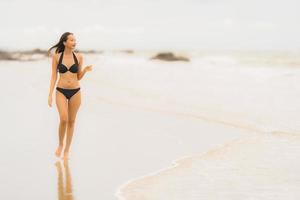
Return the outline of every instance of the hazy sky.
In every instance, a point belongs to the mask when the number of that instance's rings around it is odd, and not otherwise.
[[[196,49],[285,49],[300,50],[300,11],[300,1],[292,0],[197,0],[107,0],[0,0],[0,17],[1,21],[0,42],[0,49],[18,49],[47,48],[57,42],[61,34],[66,31],[74,32],[80,49]]]

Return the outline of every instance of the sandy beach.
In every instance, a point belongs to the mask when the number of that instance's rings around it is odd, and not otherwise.
[[[290,53],[192,52],[181,53],[190,58],[191,62],[171,62],[149,59],[154,52],[106,52],[99,54],[86,54],[85,65],[92,64],[95,69],[80,81],[82,91],[82,104],[78,114],[68,163],[64,163],[53,155],[57,144],[59,116],[54,101],[52,109],[48,107],[47,102],[51,69],[50,59],[42,59],[35,61],[0,61],[2,92],[0,103],[1,114],[0,118],[3,139],[1,143],[1,188],[0,199],[58,199],[67,194],[75,199],[154,200],[167,199],[171,200],[184,199],[298,199],[300,195],[299,159],[300,151],[299,124],[300,98],[300,63],[298,53]]]

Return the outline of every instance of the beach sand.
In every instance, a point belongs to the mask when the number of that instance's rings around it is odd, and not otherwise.
[[[251,55],[248,60],[243,57],[229,54],[215,55],[192,54],[190,63],[176,62],[150,61],[147,53],[106,53],[86,55],[85,63],[94,65],[93,71],[81,80],[82,104],[77,117],[69,161],[66,165],[54,156],[58,140],[58,115],[54,101],[51,109],[47,104],[50,76],[50,60],[20,62],[16,61],[0,61],[0,68],[3,75],[0,81],[3,86],[0,103],[2,136],[1,147],[1,199],[55,199],[63,194],[65,184],[74,199],[195,199],[201,197],[208,199],[296,199],[299,195],[299,142],[298,131],[300,126],[297,114],[300,110],[299,97],[300,87],[296,84],[300,76],[300,68],[283,63],[266,63]]]

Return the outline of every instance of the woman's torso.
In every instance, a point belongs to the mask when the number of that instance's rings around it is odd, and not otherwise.
[[[65,73],[58,73],[60,74],[57,86],[63,88],[76,88],[80,87],[79,81],[77,77],[77,73],[74,73],[65,69]],[[72,67],[77,67],[79,66],[72,66],[75,65],[77,61],[77,65],[78,65],[78,59],[76,60],[74,59],[79,58],[78,57],[75,52],[73,52],[76,58],[71,54],[70,56],[66,56],[65,54],[62,55],[63,52],[62,52],[58,54],[58,58],[57,62],[58,64],[57,66],[58,68],[60,64],[64,65],[59,67],[65,67],[69,70]],[[60,57],[63,56],[62,58]]]

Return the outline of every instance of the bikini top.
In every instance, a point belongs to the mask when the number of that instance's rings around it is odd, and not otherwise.
[[[63,54],[64,56],[64,51],[62,51],[59,61],[58,65],[57,66],[57,71],[59,71],[59,73],[67,73],[65,72],[69,71],[73,73],[77,73],[78,71],[78,61],[74,53],[75,52],[72,52],[75,63],[73,65],[72,64],[70,68],[67,68],[63,63],[62,65]]]

